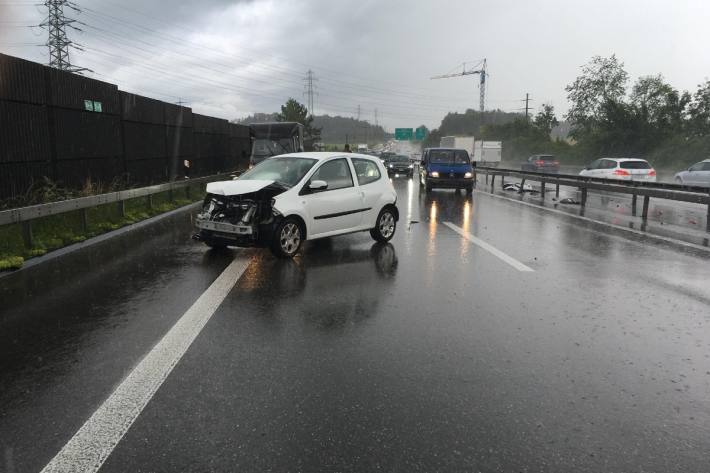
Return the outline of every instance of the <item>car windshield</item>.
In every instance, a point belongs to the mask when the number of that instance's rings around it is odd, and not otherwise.
[[[291,157],[273,157],[262,162],[240,176],[238,180],[272,180],[287,187],[292,187],[299,182],[312,167],[316,163],[316,159]]]
[[[431,150],[429,154],[429,161],[434,164],[468,164],[470,161],[468,154],[465,150]]]
[[[554,156],[550,155],[541,155],[543,156],[539,156],[535,159],[539,160],[544,161],[556,161],[556,159]]]
[[[392,156],[385,159],[388,163],[398,162],[402,162],[402,163],[406,162],[408,163],[410,161],[408,156],[398,155],[396,156]]]
[[[252,152],[253,156],[274,156],[282,154],[292,153],[298,151],[293,148],[293,142],[291,138],[269,139],[264,139],[260,138],[254,140]]]
[[[620,167],[624,169],[650,169],[651,167],[649,163],[645,161],[639,160],[632,161],[624,161],[620,162]]]

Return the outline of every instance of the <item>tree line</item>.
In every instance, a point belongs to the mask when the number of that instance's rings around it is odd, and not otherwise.
[[[622,62],[615,56],[607,57],[595,56],[581,68],[581,74],[565,88],[570,106],[564,117],[571,125],[570,140],[551,139],[550,131],[559,123],[552,105],[544,105],[534,117],[528,119],[518,114],[505,114],[501,112],[477,112],[469,109],[465,114],[448,114],[438,129],[432,130],[424,146],[436,146],[441,136],[460,134],[472,134],[480,139],[503,141],[503,160],[520,160],[532,154],[545,153],[555,154],[563,161],[575,163],[587,162],[602,156],[629,157],[642,157],[650,160],[655,166],[680,168],[710,156],[710,81],[699,84],[695,91],[679,91],[667,82],[662,75],[641,76],[629,87],[629,76]],[[462,133],[461,120],[466,122],[466,133]],[[496,122],[495,117],[504,123]]]

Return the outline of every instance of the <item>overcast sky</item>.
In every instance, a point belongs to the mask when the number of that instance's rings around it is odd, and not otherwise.
[[[710,1],[610,0],[491,1],[315,0],[307,1],[269,0],[235,1],[74,0],[85,11],[78,13],[66,7],[65,14],[84,23],[81,33],[68,29],[68,36],[86,49],[70,53],[72,62],[96,71],[87,75],[117,84],[122,89],[172,102],[184,101],[197,112],[231,119],[257,112],[273,112],[290,96],[305,103],[303,79],[310,68],[318,80],[314,112],[356,117],[359,104],[361,117],[374,123],[377,108],[379,122],[387,127],[438,126],[446,112],[478,108],[479,96],[477,75],[430,81],[429,77],[459,69],[463,61],[473,64],[485,57],[488,61],[489,77],[486,108],[510,111],[523,107],[522,99],[530,92],[535,107],[551,102],[560,115],[567,110],[565,87],[578,75],[580,67],[594,55],[618,55],[631,77],[661,73],[675,88],[692,90],[710,75]],[[47,47],[35,46],[46,41],[46,31],[27,26],[40,23],[47,12],[33,0],[0,0],[0,51],[44,63],[48,61]]]

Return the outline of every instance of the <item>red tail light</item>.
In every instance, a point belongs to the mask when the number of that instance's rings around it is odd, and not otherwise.
[[[656,176],[656,172],[655,169],[650,169],[648,173],[648,176]]]
[[[536,166],[542,166],[544,165],[544,161],[542,160],[536,160],[535,163]]]
[[[552,164],[556,166],[559,166],[560,164],[560,162],[558,161],[553,161]]]
[[[629,172],[623,169],[616,169],[613,173],[613,175],[620,176],[629,176],[630,174]]]

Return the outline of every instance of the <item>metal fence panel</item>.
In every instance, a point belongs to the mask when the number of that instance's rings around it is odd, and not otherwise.
[[[45,161],[40,162],[6,163],[0,163],[0,198],[5,199],[15,198],[26,193],[32,184],[42,180],[49,175],[49,163]]]
[[[56,140],[57,160],[69,159],[118,157],[122,156],[121,131],[120,116],[108,115],[100,113],[61,109],[54,109],[54,124]]]
[[[132,184],[149,184],[163,182],[167,181],[167,175],[166,162],[164,158],[158,158],[156,159],[149,159],[130,161],[126,163],[126,168],[129,182]]]
[[[86,100],[101,103],[101,114],[120,115],[120,110],[118,89],[116,85],[105,82],[87,78],[79,75],[51,68],[46,68],[49,76],[51,94],[50,102],[53,106],[78,110],[86,110]]]
[[[119,95],[121,102],[121,115],[123,120],[137,122],[156,124],[164,124],[164,108],[165,103],[161,101],[138,95],[120,91]]]
[[[0,54],[0,99],[12,100],[36,104],[47,104],[45,67],[40,64],[14,57]]]
[[[228,127],[229,129],[229,133],[230,137],[235,138],[250,138],[250,130],[249,126],[240,124],[229,123]]]
[[[64,160],[57,163],[57,183],[65,187],[80,188],[84,187],[88,182],[106,185],[110,184],[119,179],[123,176],[123,165],[119,157],[105,157],[100,158]]]
[[[194,154],[194,138],[192,128],[182,127],[168,127],[166,139],[167,151],[168,156],[187,157],[192,157]]]
[[[169,126],[174,127],[193,127],[193,114],[191,108],[168,103],[164,103],[164,112],[165,116],[164,123]]]
[[[0,100],[0,162],[15,162],[46,161],[50,159],[49,137],[47,123],[47,107],[40,105]]]
[[[146,123],[140,123],[123,121],[123,125],[125,161],[153,158],[161,158],[165,159],[167,155],[166,144],[166,127],[163,125],[158,125]]]

